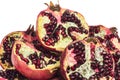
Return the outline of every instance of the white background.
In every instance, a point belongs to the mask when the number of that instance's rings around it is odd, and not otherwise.
[[[9,33],[14,31],[25,30],[28,28],[29,24],[32,24],[36,26],[36,19],[39,12],[47,8],[47,6],[43,4],[45,3],[49,3],[50,0],[0,0],[0,42],[4,36]],[[108,27],[116,26],[118,28],[120,27],[120,5],[119,0],[59,0],[61,7],[70,9],[79,12],[84,15],[85,18],[87,23],[90,25],[96,25],[100,24],[104,25]],[[55,3],[57,3],[57,0],[51,0]],[[120,33],[120,29],[117,30],[119,30]]]

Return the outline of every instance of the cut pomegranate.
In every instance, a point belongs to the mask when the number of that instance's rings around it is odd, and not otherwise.
[[[27,80],[27,78],[23,76],[17,71],[16,70],[13,65],[11,61],[11,57],[12,49],[13,45],[16,40],[25,41],[26,42],[27,41],[31,43],[32,43],[33,40],[36,39],[36,34],[34,30],[34,27],[30,25],[28,29],[25,31],[18,31],[12,32],[5,36],[2,41],[0,48],[0,64],[3,69],[4,70],[0,70],[0,76],[7,79],[8,80],[13,80],[17,78],[19,80],[25,80],[23,79]],[[14,74],[16,75],[13,75]]]
[[[71,42],[78,39],[82,40],[83,39],[88,36],[88,26],[86,22],[85,21],[84,17],[79,13],[78,12],[67,9],[65,9],[61,8],[58,4],[56,5],[54,5],[51,1],[49,6],[47,3],[48,7],[47,9],[40,12],[37,18],[37,30],[36,28],[38,36],[38,37],[43,46],[44,46],[49,49],[59,51],[64,51],[65,47]]]
[[[115,61],[115,73],[114,71],[115,75],[114,73],[115,79],[116,80],[120,80],[120,39],[118,35],[117,28],[115,27],[107,28],[102,25],[98,25],[96,26],[90,26],[90,31],[89,29],[90,33],[89,31],[89,36],[96,37],[97,37],[100,42],[106,47],[113,56],[113,57]],[[95,33],[96,32],[98,33]]]
[[[31,28],[31,24],[28,29],[25,31],[18,31],[12,32],[5,36],[2,41],[0,48],[0,62],[1,66],[5,69],[8,68],[12,68],[13,66],[11,61],[11,57],[12,47],[14,43],[16,40],[27,41],[32,42],[32,39],[33,41],[35,34],[33,25]]]
[[[0,70],[0,75],[3,79],[4,80],[29,80],[25,77],[15,69],[7,69],[5,70]],[[0,80],[2,80],[1,77]]]
[[[116,48],[120,50],[120,46],[117,44],[120,44],[120,39],[118,35],[117,28],[116,27],[106,28],[105,26],[101,25],[98,25],[94,26],[90,26],[89,31],[89,35],[90,37],[94,37],[98,38],[98,39],[104,46],[108,48],[108,50],[112,51],[115,50],[116,50]]]
[[[59,67],[60,65],[59,59],[59,55],[54,54],[54,53],[47,50],[42,47],[43,49],[40,51],[39,51],[36,49],[35,48],[32,44],[28,43],[29,42],[16,41],[13,46],[12,53],[12,62],[16,69],[22,74],[28,78],[37,80],[42,80],[51,78]],[[40,45],[39,47],[41,47]]]
[[[0,80],[29,80],[25,77],[14,68],[10,68],[6,69],[1,68],[0,71]]]
[[[114,27],[108,28],[102,25],[90,26],[86,23],[84,16],[80,13],[72,10],[61,8],[59,4],[54,5],[51,1],[49,5],[45,3],[48,7],[48,8],[40,12],[37,17],[36,28],[36,33],[34,30],[34,26],[30,25],[28,29],[25,31],[19,31],[13,32],[4,37],[0,46],[0,64],[3,68],[0,72],[0,80],[120,80],[120,39],[118,35],[117,29]]]
[[[97,39],[93,38],[87,38],[87,39],[79,41],[75,41],[68,45],[64,52],[64,54],[62,54],[61,65],[61,71],[65,79],[66,80],[112,80],[114,75],[114,61],[112,56],[109,52]]]

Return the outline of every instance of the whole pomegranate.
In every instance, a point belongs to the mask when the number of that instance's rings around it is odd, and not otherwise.
[[[38,36],[38,37],[42,45],[49,49],[59,51],[61,52],[64,51],[65,47],[71,42],[78,39],[82,40],[83,39],[88,36],[88,29],[89,31],[87,23],[85,21],[84,17],[79,13],[78,12],[67,9],[61,8],[59,4],[54,5],[51,1],[49,6],[47,3],[48,7],[48,8],[40,12],[38,16],[37,17],[37,30],[36,28]]]
[[[24,42],[17,40],[19,41],[15,41],[15,42],[12,49],[12,57],[11,55],[12,62],[14,66],[19,72],[25,76],[30,79],[37,80],[46,80],[51,78],[55,73],[59,67],[60,66],[59,57],[60,59],[59,55],[58,55],[53,52],[51,52],[41,46],[38,47],[43,49],[39,49],[39,50],[34,47],[34,45],[28,42]]]
[[[61,71],[65,79],[66,80],[112,80],[114,76],[114,61],[112,56],[108,50],[95,38],[91,38],[92,37],[88,38],[84,39],[86,40],[81,40],[75,41],[68,45],[64,52],[64,54],[62,54],[61,65]]]

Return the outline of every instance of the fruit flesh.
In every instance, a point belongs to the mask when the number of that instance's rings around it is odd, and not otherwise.
[[[71,42],[77,39],[77,40],[81,40],[85,38],[86,37],[88,32],[85,30],[88,30],[88,26],[80,23],[84,23],[86,24],[83,17],[78,13],[73,11],[64,9],[60,9],[60,13],[59,11],[58,13],[59,9],[53,11],[49,9],[48,9],[43,12],[49,13],[50,12],[55,17],[51,17],[54,19],[49,18],[45,15],[46,16],[41,16],[44,18],[40,18],[37,22],[37,24],[39,20],[40,22],[40,23],[44,23],[46,24],[41,24],[45,27],[43,29],[39,28],[37,29],[41,30],[41,33],[37,32],[41,35],[37,35],[40,37],[42,36],[42,38],[39,38],[44,46],[45,47],[50,49],[51,47],[53,50],[60,51],[64,51],[65,47]],[[85,46],[86,51],[85,49],[86,54],[85,55],[81,54],[81,57],[77,56],[70,51],[66,52],[68,53],[72,53],[73,54],[66,55],[69,56],[66,60],[72,62],[67,64],[71,67],[72,67],[72,70],[74,70],[74,64],[77,64],[77,60],[75,59],[82,60],[79,58],[83,57],[86,59],[80,62],[81,66],[79,70],[77,67],[77,71],[81,71],[79,72],[83,75],[81,75],[78,73],[73,73],[74,76],[79,75],[84,77],[88,79],[92,76],[92,79],[95,77],[91,75],[94,75],[96,70],[97,73],[98,71],[98,69],[93,70],[89,67],[92,67],[93,69],[97,67],[95,66],[98,66],[98,62],[100,62],[99,64],[102,65],[104,64],[102,63],[107,63],[102,60],[105,58],[109,59],[108,58],[108,57],[102,55],[102,56],[99,54],[102,50],[100,52],[98,48],[95,48],[95,52],[94,56],[91,56],[90,53],[90,47],[87,47]],[[106,35],[111,34],[111,30],[110,32],[109,29],[105,28],[105,27],[100,30],[97,27],[94,29],[91,29],[91,31],[93,30],[94,32],[95,33],[90,33],[89,37],[90,35],[92,38],[94,34],[95,37],[100,37],[97,39],[100,39],[100,42],[103,42],[103,45],[107,47],[111,54],[113,54],[115,61],[115,66],[116,64],[115,70],[119,73],[115,73],[115,79],[118,80],[119,80],[119,75],[120,77],[119,70],[119,62],[120,64],[119,54],[116,52],[119,51],[120,46],[118,45],[119,43],[119,38],[114,35],[115,38],[111,37],[114,39],[110,39],[110,41],[106,41],[107,39],[109,40],[109,36],[106,37]],[[19,57],[19,60],[23,60],[24,63],[26,60],[26,56],[29,56],[27,55],[22,56],[24,57]],[[93,61],[91,65],[90,66],[90,61],[91,57],[95,57],[96,60]],[[71,19],[68,15],[69,13],[67,12],[65,11],[70,11],[72,17]],[[6,63],[8,60],[4,61],[2,61],[2,63],[8,64],[7,67],[9,67],[9,63]],[[53,28],[55,28],[55,30],[51,28],[49,28],[52,23],[52,25],[54,24]],[[106,77],[103,77],[99,79],[106,80]],[[31,64],[29,59],[28,62],[29,65],[33,64],[31,61]],[[83,27],[86,29],[80,29],[77,27]],[[22,55],[26,53],[32,53],[30,52],[23,52]],[[61,28],[57,28],[55,27],[61,26],[62,24],[62,27]],[[3,49],[1,48],[0,52],[4,53],[3,52]],[[79,20],[80,18],[80,21],[76,19],[76,16]],[[67,15],[67,16],[64,13],[66,12]],[[37,26],[42,26],[40,24]],[[53,34],[52,37],[51,36],[50,38],[51,34]],[[86,72],[84,75],[84,71],[86,71]],[[75,77],[71,75],[69,75],[72,77]],[[18,58],[18,55],[15,57]],[[10,62],[10,66],[11,68],[11,64]],[[96,65],[92,65],[92,64],[96,64]],[[113,78],[109,78],[110,80]],[[18,65],[20,64],[15,63]],[[86,73],[89,73],[89,75],[87,74]],[[42,32],[43,34],[43,35],[41,34]],[[46,39],[46,40],[44,39],[45,37]],[[104,40],[102,39],[105,39],[105,42]],[[26,75],[28,73],[27,71]],[[45,26],[48,25],[50,26]],[[28,36],[26,39],[27,40]],[[115,49],[117,48],[118,50]],[[73,52],[75,53],[74,50]],[[110,57],[109,54],[108,56]],[[82,63],[85,62],[84,64]],[[35,70],[35,65],[34,68]],[[36,73],[38,74],[37,71]],[[65,15],[66,17],[64,17]],[[29,41],[31,41],[30,39]],[[91,47],[93,47],[92,45]],[[3,60],[3,58],[1,59]],[[24,59],[25,57],[25,61]],[[111,61],[110,63],[112,63]],[[109,64],[108,62],[107,64]],[[65,63],[64,65],[66,65]],[[38,68],[40,68],[39,66]],[[59,15],[61,16],[58,16]],[[85,34],[82,34],[83,33]],[[20,52],[21,54],[21,51]],[[10,61],[10,58],[9,59]],[[3,67],[3,64],[2,65]],[[33,66],[32,67],[33,69]]]
[[[83,79],[89,80],[90,79],[98,79],[103,80],[103,79],[107,80],[107,75],[106,77],[107,74],[109,78],[108,80],[112,80],[113,75],[114,65],[112,55],[108,52],[106,51],[108,50],[104,48],[106,47],[103,47],[98,41],[96,44],[92,42],[88,43],[83,40],[83,41],[76,41],[72,43],[69,45],[68,46],[65,51],[63,55],[62,54],[61,67],[61,71],[64,76],[66,80]],[[100,62],[94,64],[94,60],[95,61]],[[81,46],[80,45],[84,44],[85,45]],[[72,59],[72,63],[70,63],[71,61]],[[83,53],[82,51],[83,48]],[[82,44],[80,43],[82,42]],[[84,49],[85,47],[85,51]],[[103,67],[103,71],[102,69]],[[108,67],[105,67],[106,66]],[[97,78],[98,77],[100,78]]]
[[[0,48],[0,54],[1,58],[0,56],[0,62],[2,66],[2,67],[7,68],[11,68],[13,66],[11,62],[11,52],[12,48],[11,50],[13,44],[15,40],[20,40],[23,36],[23,32],[19,31],[15,31],[17,32],[13,32],[7,35],[2,41]]]
[[[43,60],[39,58],[37,58],[37,61],[40,61],[39,63],[41,64],[39,64],[33,63],[29,56],[35,52],[36,52],[37,55],[41,55],[39,57],[43,56],[40,54],[43,53],[37,50],[31,45],[29,43],[25,43],[18,41],[16,41],[13,47],[15,48],[12,50],[12,62],[16,69],[22,74],[31,79],[35,79],[39,80],[40,78],[40,80],[44,79],[48,79],[52,77],[54,73],[54,71],[56,71],[60,64],[59,65],[59,61],[54,61],[54,59],[46,57],[47,56],[44,56],[44,60]],[[56,62],[54,63],[49,63],[50,60]],[[15,45],[21,45],[20,48],[20,49]],[[42,60],[43,61],[45,61],[45,63],[41,63]],[[22,58],[20,55],[20,54],[24,56]],[[35,63],[35,59],[33,59],[34,61]],[[28,63],[26,62],[27,59]],[[25,58],[26,60],[24,60]]]
[[[80,13],[73,11],[61,8],[60,11],[53,11],[48,8],[48,9],[45,10],[40,12],[37,18],[37,30],[36,28],[38,36],[38,37],[43,46],[44,46],[51,50],[61,51],[63,52],[66,46],[71,42],[76,39],[82,39],[86,37],[87,37],[88,33],[87,35],[88,31],[86,30],[88,30],[88,26],[84,19],[84,18]],[[74,27],[80,31],[72,30],[73,31],[68,30],[70,27]],[[77,35],[82,35],[79,37],[75,35]],[[62,26],[60,29],[59,26]],[[68,14],[68,18],[67,16]]]

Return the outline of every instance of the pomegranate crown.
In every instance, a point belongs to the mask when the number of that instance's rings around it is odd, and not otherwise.
[[[32,25],[30,24],[28,28],[25,32],[27,35],[35,36],[34,25]]]
[[[50,4],[45,3],[45,5],[47,5],[48,6],[50,10],[55,11],[60,11],[61,7],[60,9],[59,1],[57,2],[59,3],[54,5],[52,1],[50,1]]]

